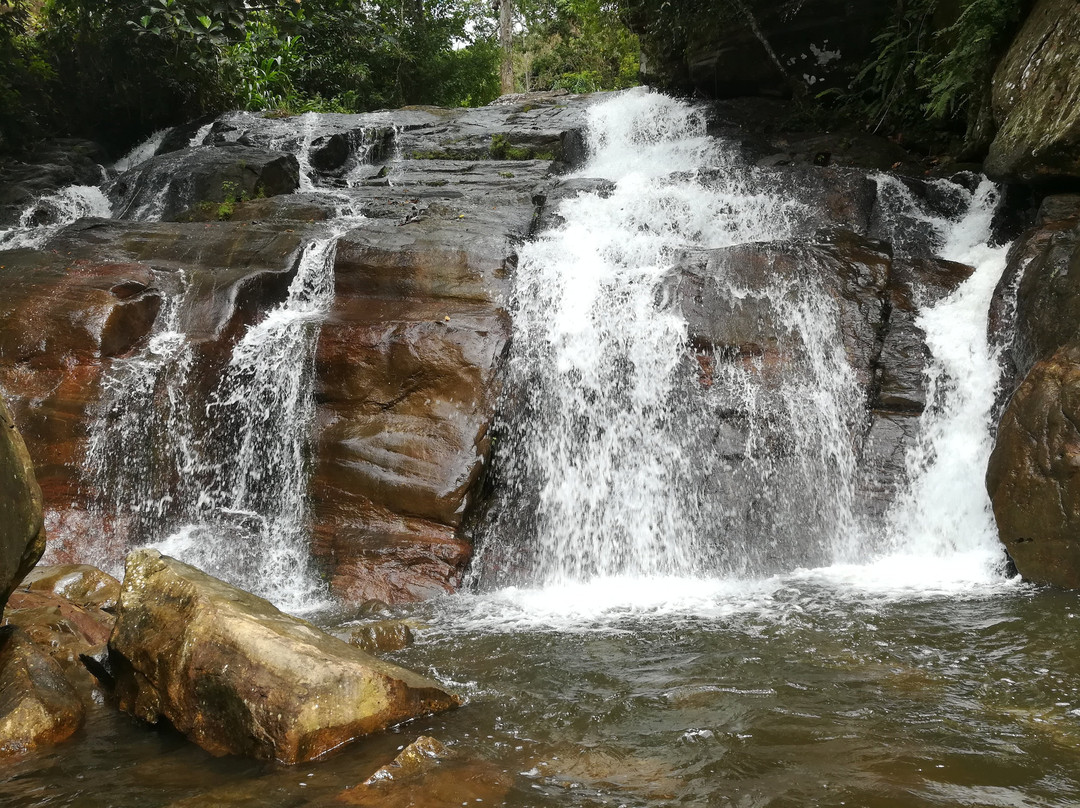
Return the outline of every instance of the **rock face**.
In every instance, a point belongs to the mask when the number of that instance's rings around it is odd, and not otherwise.
[[[368,218],[338,239],[334,269],[335,300],[320,329],[313,369],[316,421],[310,493],[312,549],[337,594],[350,599],[413,600],[456,589],[472,553],[465,531],[484,477],[509,325],[505,309],[517,244],[534,226],[536,193],[553,182],[552,172],[582,159],[582,99],[562,96],[492,108],[460,110],[416,108],[388,113],[313,116],[302,123],[233,112],[216,121],[200,146],[192,147],[192,126],[166,138],[157,156],[116,178],[108,188],[117,220],[82,220],[49,239],[42,249],[9,250],[0,261],[0,388],[13,392],[12,407],[32,447],[42,478],[54,563],[79,559],[94,540],[94,558],[118,558],[133,545],[158,538],[193,520],[190,505],[213,480],[205,473],[219,458],[203,456],[216,439],[203,414],[239,338],[287,297],[304,249],[327,232],[322,224],[348,210]],[[226,185],[237,200],[229,222],[191,208],[219,201]],[[111,434],[125,423],[138,423],[147,439],[131,445]],[[87,447],[103,447],[115,463],[86,463]],[[122,219],[190,217],[204,221],[140,223]],[[161,378],[143,378],[135,371],[144,360]],[[79,470],[91,466],[99,471],[88,481]],[[305,190],[294,193],[303,164]],[[191,447],[201,453],[194,463],[184,453]]]
[[[53,139],[39,144],[29,156],[27,162],[10,160],[0,162],[0,228],[17,224],[23,212],[37,199],[70,185],[97,185],[102,177],[102,164],[107,160],[102,148],[93,142],[74,139]]]
[[[997,291],[994,310],[1000,341],[1015,329],[1011,345],[1006,341],[1007,389],[1017,386],[1002,414],[986,480],[1001,540],[1024,578],[1073,588],[1080,588],[1080,435],[1075,424],[1080,423],[1080,278],[1080,197],[1049,198],[1042,208],[1039,223],[1012,246],[1006,271]]]
[[[16,428],[4,399],[0,395],[0,615],[12,592],[41,556],[45,548],[45,533],[42,510],[42,494],[34,473],[34,467],[22,438]]]
[[[993,80],[993,110],[999,129],[985,162],[986,174],[998,180],[1037,183],[1063,179],[1080,180],[1080,7],[1071,0],[1039,0],[996,71]]]
[[[108,188],[116,218],[146,220],[173,221],[182,216],[193,212],[201,205],[217,206],[224,201],[292,193],[299,186],[299,165],[294,155],[234,144],[212,149],[187,149],[154,157],[120,176]]]
[[[459,699],[424,677],[372,657],[274,608],[271,604],[149,549],[129,555],[115,630],[108,642],[121,708],[151,723],[164,718],[213,755],[238,754],[293,763],[309,760],[358,737],[414,717],[458,706]]]
[[[11,396],[12,410],[29,444],[43,492],[47,523],[56,540],[51,549],[56,560],[68,560],[82,548],[88,533],[102,533],[101,525],[88,524],[88,488],[81,474],[91,424],[100,412],[103,378],[112,364],[144,349],[171,309],[174,327],[185,331],[209,380],[247,324],[285,297],[299,256],[300,234],[252,224],[143,224],[86,219],[62,232],[43,250],[23,249],[5,252],[0,267],[0,388]],[[158,452],[167,435],[151,428],[146,440],[126,453]]]
[[[84,716],[83,704],[57,663],[34,644],[22,630],[14,626],[5,626],[0,629],[0,756],[25,753],[38,747],[57,743],[69,737],[81,726]]]

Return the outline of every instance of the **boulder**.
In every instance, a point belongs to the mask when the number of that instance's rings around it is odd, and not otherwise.
[[[1003,408],[987,473],[987,483],[1000,538],[1021,575],[1030,580],[1074,588],[1080,587],[1080,476],[1080,436],[1075,425],[1080,418],[1080,196],[1047,197],[1035,224],[1011,247],[1005,272],[997,288],[991,311],[991,335],[1004,357]]]
[[[57,663],[33,643],[22,630],[14,626],[5,626],[0,629],[0,756],[26,753],[36,748],[61,742],[71,736],[82,724],[85,712],[83,704]]]
[[[67,564],[61,565],[36,567],[24,578],[21,588],[29,592],[54,595],[83,608],[111,612],[115,610],[120,595],[120,582],[107,573],[93,566],[82,564]]]
[[[1012,397],[1002,417],[987,472],[987,484],[1001,541],[1024,579],[1072,588],[1080,588],[1080,428],[1080,344],[1072,341],[1048,358],[1037,362]]]
[[[290,193],[299,187],[299,165],[295,156],[281,152],[232,144],[213,148],[191,148],[156,156],[114,179],[107,190],[116,218],[137,220],[175,221],[200,206],[216,207],[228,201]]]
[[[1038,0],[1020,31],[994,73],[992,95],[993,110],[998,129],[985,162],[985,171],[991,178],[1001,181],[1036,183],[1080,179],[1080,7],[1072,0]]]
[[[33,464],[24,442],[16,427],[4,398],[0,395],[0,615],[13,591],[42,555],[45,548],[45,531],[43,517],[41,490],[36,480]]]
[[[6,623],[19,627],[41,649],[49,654],[60,666],[69,679],[80,691],[89,695],[98,687],[96,681],[83,663],[83,656],[95,656],[105,646],[115,621],[115,616],[90,605],[80,606],[55,593],[43,591],[29,591],[23,586],[11,596],[5,618]]]
[[[442,689],[436,682],[372,657],[298,619],[285,615],[267,602],[149,549],[129,554],[117,618],[109,647],[120,708],[151,723],[165,719],[213,755],[237,754],[289,763],[311,760],[358,737],[418,716],[460,705],[460,699]]]

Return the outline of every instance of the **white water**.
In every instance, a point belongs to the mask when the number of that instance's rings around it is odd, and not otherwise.
[[[114,163],[112,167],[113,171],[118,174],[127,171],[140,165],[153,157],[168,133],[169,129],[162,129],[151,134],[147,139],[133,147],[128,153]]]
[[[291,611],[316,608],[325,597],[309,566],[307,504],[308,459],[315,415],[313,395],[314,353],[322,318],[333,301],[333,265],[338,237],[358,220],[339,219],[330,233],[307,246],[286,300],[250,329],[238,343],[206,409],[214,448],[202,462],[209,475],[190,511],[195,521],[154,545],[160,550],[233,582]]]
[[[863,405],[839,343],[827,299],[804,281],[800,291],[778,285],[767,292],[801,346],[806,372],[782,388],[779,403],[739,367],[719,368],[714,385],[728,410],[736,401],[750,413],[747,463],[754,486],[777,486],[763,501],[789,511],[796,528],[800,515],[812,532],[822,501],[793,485],[821,489],[832,504],[824,516],[832,534],[823,565],[766,575],[754,535],[716,535],[725,510],[698,494],[710,484],[690,467],[702,459],[694,444],[704,429],[682,405],[677,379],[687,325],[663,299],[661,282],[680,249],[786,239],[803,216],[791,194],[762,187],[752,172],[705,137],[699,114],[677,101],[636,91],[596,106],[590,121],[591,161],[580,175],[614,180],[611,194],[584,194],[562,202],[558,213],[568,224],[522,248],[515,303],[515,339],[510,383],[527,392],[530,402],[522,423],[509,423],[503,443],[505,476],[518,483],[522,523],[536,534],[529,552],[488,559],[501,548],[483,547],[476,563],[482,591],[487,567],[515,564],[528,584],[466,597],[451,611],[486,625],[575,627],[624,615],[682,613],[719,616],[727,610],[764,609],[776,590],[791,585],[825,586],[841,597],[904,598],[941,595],[979,597],[1007,587],[983,481],[990,445],[989,416],[1000,371],[986,344],[986,317],[991,295],[1004,266],[1005,248],[987,246],[997,190],[985,181],[973,195],[954,185],[942,191],[958,197],[959,217],[928,215],[900,183],[883,177],[885,216],[907,218],[902,243],[936,242],[939,257],[972,264],[977,270],[953,295],[918,315],[934,358],[929,371],[930,403],[920,422],[920,436],[908,459],[910,482],[881,525],[862,522],[853,514],[855,457],[843,436]],[[776,464],[752,445],[756,428],[768,429],[771,421],[789,430],[796,460]],[[738,546],[742,564],[709,552],[715,543]],[[867,557],[859,546],[881,548]],[[714,475],[734,474],[717,464]]]
[[[98,186],[72,185],[41,197],[29,205],[21,214],[19,222],[15,227],[0,231],[0,249],[39,248],[64,227],[84,217],[110,218],[112,214],[110,203]]]

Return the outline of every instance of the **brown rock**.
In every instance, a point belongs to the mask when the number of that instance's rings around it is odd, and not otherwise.
[[[111,632],[115,619],[112,615],[94,607],[83,608],[52,592],[44,591],[28,591],[24,586],[12,594],[4,617],[5,623],[21,628],[37,646],[47,652],[61,667],[69,679],[83,693],[88,693],[97,688],[97,683],[82,661],[81,655],[93,655],[103,648]]]
[[[0,755],[21,754],[38,747],[58,743],[69,737],[81,726],[84,716],[84,706],[56,662],[34,644],[22,630],[12,626],[0,627]]]
[[[164,718],[213,755],[240,754],[292,763],[310,760],[356,738],[414,717],[451,708],[461,702],[431,680],[369,656],[305,622],[283,614],[267,602],[149,549],[129,554],[116,625],[109,644],[121,708],[152,723]]]
[[[367,653],[377,653],[398,650],[408,647],[413,643],[412,630],[408,624],[400,620],[379,620],[361,624],[352,628],[348,632],[348,642]]]
[[[991,498],[1001,540],[1024,579],[1080,589],[1080,428],[1080,346],[1074,343],[1063,347],[1047,360],[1037,362],[1010,400],[1001,420],[987,475],[987,488]]]
[[[490,451],[490,430],[500,389],[498,373],[511,328],[503,303],[513,259],[513,240],[527,234],[534,211],[531,188],[543,174],[530,164],[518,165],[512,182],[501,178],[493,171],[433,159],[425,177],[445,166],[456,166],[440,176],[438,190],[370,189],[372,207],[392,208],[396,218],[380,217],[345,235],[339,244],[335,267],[336,299],[321,333],[316,360],[319,435],[315,471],[311,489],[315,555],[329,565],[333,591],[348,600],[380,599],[389,603],[418,600],[457,589],[472,550],[462,531],[463,520],[474,505]],[[467,198],[457,189],[470,184]]]
[[[45,534],[42,510],[42,494],[34,473],[34,467],[22,438],[16,428],[4,398],[0,395],[0,615],[12,592],[41,556],[45,548]]]
[[[120,593],[120,582],[112,576],[93,566],[82,564],[63,565],[35,567],[23,580],[22,587],[30,592],[50,593],[86,609],[113,611],[117,604]]]
[[[369,806],[373,808],[454,808],[467,804],[501,805],[513,783],[513,777],[489,762],[465,759],[432,737],[421,736],[398,755],[394,761],[378,770],[360,785],[344,790],[330,801],[316,803],[323,808],[333,805]]]
[[[226,223],[207,225],[155,224],[87,220],[67,228],[42,250],[6,251],[0,270],[0,388],[10,393],[9,403],[35,463],[51,537],[50,556],[57,561],[78,557],[86,536],[102,534],[102,526],[86,514],[89,489],[82,475],[89,424],[96,417],[102,377],[113,358],[140,349],[150,337],[166,298],[183,298],[177,314],[180,326],[199,347],[203,361],[210,361],[262,312],[283,298],[295,271],[302,235],[274,228]],[[204,378],[215,378],[211,366]]]

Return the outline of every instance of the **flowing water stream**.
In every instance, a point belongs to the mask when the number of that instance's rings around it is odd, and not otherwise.
[[[657,94],[632,92],[594,106],[590,120],[591,158],[578,175],[608,182],[559,204],[563,224],[522,247],[516,284],[508,396],[528,405],[506,411],[496,458],[506,490],[480,545],[469,592],[386,612],[413,622],[419,641],[389,658],[449,682],[469,697],[467,707],[374,736],[320,762],[291,769],[212,758],[168,731],[152,733],[108,712],[92,719],[93,744],[72,744],[15,766],[0,790],[14,806],[312,805],[363,779],[419,734],[433,734],[479,763],[461,783],[436,782],[401,805],[832,807],[997,806],[1019,808],[1080,805],[1080,659],[1069,640],[1079,614],[1073,597],[1006,579],[983,484],[999,368],[986,342],[986,311],[1004,264],[1004,247],[988,243],[997,190],[989,183],[941,188],[956,201],[954,216],[933,212],[886,176],[876,179],[897,250],[920,249],[976,268],[954,293],[917,313],[931,351],[928,402],[907,458],[907,482],[883,515],[861,512],[851,429],[865,415],[858,381],[838,341],[835,302],[811,281],[749,289],[728,277],[710,278],[732,300],[766,295],[799,368],[778,387],[764,383],[760,360],[717,365],[706,388],[686,362],[687,322],[672,301],[672,278],[688,252],[807,237],[816,202],[742,162],[734,149],[709,138],[701,111]],[[305,503],[275,493],[302,490],[305,430],[311,418],[309,355],[330,296],[334,230],[308,248],[288,300],[241,339],[205,413],[221,420],[226,449],[219,457],[172,440],[178,466],[195,469],[189,523],[161,546],[217,570],[252,564],[265,593],[287,606],[312,602],[300,560],[260,548],[245,561],[211,538],[214,518],[228,517],[256,535],[303,536]],[[185,372],[184,343],[166,319],[144,355],[132,361],[124,396]],[[722,419],[737,424],[737,452],[701,438]],[[330,629],[347,625],[352,615],[331,608],[311,616]],[[182,437],[189,414],[178,401],[174,435]],[[153,509],[157,492],[124,492]]]

